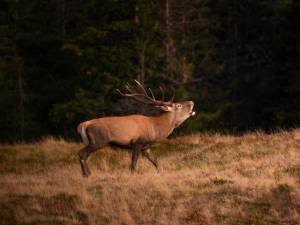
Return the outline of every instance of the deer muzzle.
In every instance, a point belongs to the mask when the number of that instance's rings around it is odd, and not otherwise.
[[[188,102],[190,103],[190,116],[194,116],[196,113],[197,112],[193,111],[194,103],[193,101]]]

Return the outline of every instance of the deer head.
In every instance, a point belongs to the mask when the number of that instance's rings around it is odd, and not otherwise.
[[[164,101],[164,92],[163,88],[160,88],[160,89],[162,93],[162,100],[157,100],[154,95],[151,89],[149,88],[148,87],[148,91],[144,88],[142,84],[136,80],[135,79],[136,87],[133,87],[129,85],[126,85],[126,87],[127,93],[123,93],[118,88],[117,90],[122,96],[131,98],[138,102],[145,104],[154,106],[160,110],[161,111],[169,115],[174,121],[175,127],[177,127],[188,118],[195,115],[195,111],[193,111],[194,103],[193,101],[174,102],[175,92],[173,88],[173,93],[171,98],[167,101]]]

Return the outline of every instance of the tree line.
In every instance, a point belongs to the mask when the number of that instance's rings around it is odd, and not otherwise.
[[[277,129],[297,127],[300,123],[300,62],[299,58],[300,44],[300,2],[292,0],[170,0],[126,0],[2,0],[0,6],[0,141],[12,141],[36,139],[44,135],[56,135],[70,138],[74,136],[78,122],[95,117],[136,113],[156,113],[127,99],[121,98],[115,90],[136,79],[147,86],[152,88],[155,95],[160,95],[160,87],[166,90],[166,95],[170,95],[169,90],[174,86],[177,100],[192,99],[196,104],[197,116],[185,123],[178,133],[187,133],[213,130],[223,132],[240,132],[259,129],[270,131]]]

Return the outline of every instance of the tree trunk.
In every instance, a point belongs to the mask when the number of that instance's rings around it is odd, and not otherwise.
[[[24,130],[25,124],[24,101],[24,97],[23,78],[23,64],[21,60],[22,59],[18,57],[17,62],[17,84],[18,102],[19,120],[19,132],[20,140],[24,140]]]
[[[142,49],[140,51],[140,68],[139,79],[138,79],[141,84],[144,85],[145,79],[145,57],[146,43],[142,43]]]
[[[17,105],[18,110],[17,115],[18,115],[16,119],[19,126],[19,138],[21,141],[24,140],[24,135],[25,119],[24,100],[24,96],[23,75],[23,65],[22,58],[18,56],[18,53],[17,52],[15,56],[16,70],[17,88],[18,107]],[[19,24],[19,0],[15,0],[16,5],[15,12],[16,29],[18,30]]]
[[[61,31],[62,37],[65,37],[66,33],[65,17],[65,0],[61,0]]]
[[[171,34],[171,28],[170,11],[170,0],[166,0],[165,10],[166,30],[165,50],[166,64],[166,74],[165,74],[168,78],[170,75],[171,70],[170,72],[171,52],[171,47],[172,43]]]

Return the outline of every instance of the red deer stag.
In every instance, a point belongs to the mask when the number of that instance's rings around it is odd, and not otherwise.
[[[150,88],[149,90],[151,98],[143,86],[137,81],[134,82],[138,85],[134,88],[128,85],[126,87],[128,93],[124,93],[117,89],[117,90],[122,96],[129,97],[140,103],[151,105],[156,107],[162,111],[161,115],[155,116],[134,115],[122,116],[106,117],[94,119],[80,123],[77,128],[78,133],[80,134],[85,145],[86,146],[79,151],[80,163],[83,175],[84,176],[90,176],[90,171],[87,162],[89,155],[93,152],[108,145],[116,145],[122,148],[132,149],[131,170],[134,173],[140,151],[158,170],[158,163],[156,158],[152,153],[150,147],[151,145],[168,137],[172,132],[176,128],[188,118],[194,115],[193,107],[194,105],[193,101],[173,102],[175,92],[173,92],[173,96],[171,100],[167,101],[161,100],[156,100]]]

